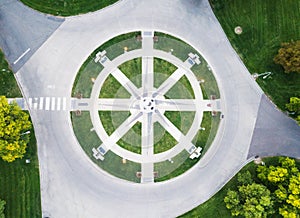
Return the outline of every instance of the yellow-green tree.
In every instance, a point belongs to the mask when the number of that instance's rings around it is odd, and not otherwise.
[[[29,142],[29,135],[25,133],[31,129],[31,123],[29,120],[29,115],[21,110],[21,108],[15,103],[9,104],[7,100],[4,96],[0,96],[0,156],[4,161],[11,162],[18,158],[22,158],[26,150],[27,143]]]
[[[231,212],[231,216],[242,216],[247,218],[260,217],[267,217],[275,212],[273,208],[274,204],[272,199],[270,190],[265,186],[261,184],[253,183],[252,184],[242,185],[238,187],[238,191],[234,191],[230,190],[228,191],[226,196],[224,199],[226,206]]]
[[[0,218],[5,218],[4,211],[6,202],[0,199]]]
[[[274,61],[277,64],[281,64],[284,69],[286,73],[295,72],[296,72],[300,73],[300,40],[296,41],[293,41],[289,43],[282,43],[281,47],[279,50],[277,55],[275,56]]]
[[[274,194],[276,202],[278,202],[281,207],[279,208],[279,212],[282,216],[286,218],[290,218],[297,217],[300,213],[300,173],[297,167],[294,159],[286,158],[279,158],[279,166],[259,166],[257,169],[257,175],[262,181],[268,185],[273,187],[275,189]]]

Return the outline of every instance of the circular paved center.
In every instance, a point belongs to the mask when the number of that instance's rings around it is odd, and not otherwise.
[[[146,98],[142,98],[140,102],[140,109],[141,111],[146,113],[150,113],[155,111],[155,100],[153,98],[149,97],[144,97]]]

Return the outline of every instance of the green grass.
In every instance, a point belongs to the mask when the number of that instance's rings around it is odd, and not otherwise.
[[[189,159],[189,155],[187,151],[183,150],[179,154],[172,158],[172,162],[168,160],[161,162],[159,162],[154,164],[154,170],[159,173],[158,174],[158,178],[155,178],[155,182],[159,182],[171,179],[182,174],[191,168],[199,159],[195,159],[193,160]]]
[[[26,218],[28,217],[37,218],[41,217],[41,204],[40,189],[39,168],[35,135],[34,136],[34,131],[32,128],[30,135],[30,140],[27,146],[26,152],[23,158],[10,163],[0,160],[0,198],[6,201],[5,209],[4,213],[6,218]],[[0,51],[0,95],[3,95],[9,98],[18,97],[22,97],[22,95],[12,72],[1,50]],[[30,159],[31,163],[29,164],[25,164],[25,159]]]
[[[105,160],[100,162],[100,161],[97,162],[100,167],[104,170],[113,175],[119,178],[133,182],[139,183],[140,179],[136,177],[136,173],[141,171],[141,164],[137,163],[128,160],[127,159],[125,165],[122,161],[123,159],[117,155],[110,151],[108,151],[105,155]]]
[[[155,35],[158,36],[158,43],[157,41],[154,45],[154,48],[160,50],[167,52],[171,52],[172,50],[172,54],[177,57],[184,62],[188,57],[189,52],[196,53],[200,56],[198,57],[202,56],[193,48],[192,47],[181,40],[169,35],[163,33],[157,32],[155,32]]]
[[[0,95],[3,95],[7,97],[7,98],[22,97],[22,95],[20,91],[16,81],[14,77],[13,73],[8,64],[1,49],[0,50]]]
[[[140,34],[140,32],[131,32],[129,33],[120,35],[111,39],[104,43],[92,52],[82,65],[79,70],[76,76],[75,80],[73,84],[72,95],[74,97],[79,93],[83,94],[83,97],[90,97],[91,92],[93,85],[91,78],[96,78],[102,70],[103,66],[99,63],[94,62],[95,55],[100,51],[107,50],[107,56],[112,59],[121,54],[124,53],[123,47],[126,45],[128,47],[128,51],[135,49],[141,48],[141,42],[136,41],[136,36]]]
[[[154,44],[154,49],[162,50],[168,52],[173,48],[172,54],[177,57],[181,60],[184,61],[187,59],[190,52],[198,54],[199,58],[201,62],[199,65],[195,64],[191,69],[193,73],[194,73],[198,80],[203,80],[204,78],[205,82],[201,84],[201,88],[203,95],[204,99],[209,99],[210,95],[215,95],[218,99],[220,96],[218,86],[213,74],[211,71],[209,66],[205,59],[192,47],[181,40],[174,37],[170,35],[157,32],[154,34],[158,36],[158,42]],[[193,97],[194,95],[193,91],[187,79],[188,78],[182,78],[178,82],[182,83],[191,94]]]
[[[41,204],[40,189],[39,168],[35,135],[33,130],[31,130],[30,139],[29,143],[26,150],[26,153],[22,159],[18,159],[11,163],[7,163],[1,160],[0,161],[0,167],[1,171],[0,176],[0,198],[6,201],[5,210],[5,217],[8,218],[41,218]],[[28,164],[25,163],[25,159],[30,159],[31,162]]]
[[[201,127],[205,128],[205,130],[199,130],[198,133],[194,139],[193,142],[195,142],[196,146],[198,147],[202,147],[202,152],[201,150],[202,156],[203,156],[209,148],[213,141],[217,133],[220,121],[220,113],[217,113],[217,115],[212,117],[211,112],[204,112],[203,114],[203,118],[201,123]]]
[[[81,14],[98,10],[110,5],[118,1],[119,0],[88,0],[90,1],[82,0],[21,0],[23,3],[36,10],[49,14],[51,14],[59,16],[67,16]]]
[[[154,78],[154,87],[157,88],[170,76],[177,70],[177,67],[169,62],[162,59],[156,58],[155,57],[153,62]]]
[[[138,88],[140,88],[142,84],[142,77],[141,79],[142,71],[142,58],[135,58],[124,63],[119,66],[118,67],[131,82]]]
[[[99,116],[103,126],[108,135],[110,135],[130,116],[130,112],[128,111],[99,111]]]
[[[300,39],[300,30],[299,26],[300,14],[300,1],[296,0],[277,0],[275,4],[273,0],[255,0],[247,1],[237,0],[233,1],[225,0],[213,0],[214,11],[224,30],[231,43],[251,73],[259,73],[271,71],[273,74],[264,81],[260,76],[257,81],[264,91],[281,110],[286,110],[285,106],[291,96],[300,96],[300,74],[290,73],[292,74],[286,74],[280,65],[275,65],[273,61],[274,56],[276,55],[281,43]],[[242,27],[243,31],[242,35],[236,35],[233,30],[238,25]]]
[[[193,122],[195,114],[195,112],[181,111],[166,111],[164,114],[184,135],[186,135],[190,128]]]
[[[138,122],[116,143],[119,145],[119,146],[129,151],[139,154],[141,154],[141,124],[142,123]]]
[[[173,158],[172,157],[173,164],[169,160],[153,164],[156,172],[157,171],[159,176],[154,181],[159,182],[164,181],[173,178],[182,174],[188,170],[196,164],[201,158],[209,148],[217,132],[220,120],[218,114],[216,117],[212,117],[210,112],[204,112],[202,121],[201,126],[205,128],[205,130],[199,130],[198,133],[193,140],[193,143],[198,147],[202,147],[202,150],[200,158],[192,159],[189,158],[189,154],[185,150]],[[190,127],[194,113],[188,112],[178,114],[173,112],[166,112],[166,116],[172,121],[173,121],[177,128],[184,132],[189,130],[185,127]],[[178,119],[177,116],[182,116],[182,118]]]
[[[127,160],[126,164],[122,164],[122,158],[110,151],[107,152],[104,157],[104,161],[96,160],[93,156],[92,148],[96,148],[101,145],[101,141],[95,131],[90,131],[93,127],[90,117],[90,112],[82,112],[81,116],[77,116],[73,113],[71,113],[72,124],[75,135],[82,148],[91,160],[97,165],[104,170],[113,175],[119,178],[134,182],[138,182],[140,181],[136,176],[136,172],[141,171],[141,167],[140,164],[133,162]]]
[[[154,154],[160,153],[168,150],[175,146],[177,143],[177,142],[170,133],[165,130],[158,122],[155,122],[153,126],[154,130],[153,129],[154,133]]]
[[[97,77],[104,67],[99,63],[95,63],[94,60],[90,60],[89,62],[84,65],[84,67],[81,67],[78,74],[77,75],[74,84],[72,92],[72,96],[76,96],[78,94],[82,94],[82,97],[87,98],[89,98],[91,94],[93,86],[93,84],[94,84],[92,80],[97,78]]]
[[[102,98],[130,98],[131,95],[116,79],[111,75],[110,74],[104,82],[102,87],[100,91],[99,97]]]
[[[186,76],[182,76],[175,84],[175,85],[170,88],[170,90],[164,95],[169,99],[193,99],[195,98],[193,90],[189,81]]]

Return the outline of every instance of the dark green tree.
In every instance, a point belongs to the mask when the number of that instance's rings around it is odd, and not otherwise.
[[[282,43],[281,47],[279,50],[277,55],[275,56],[274,61],[276,64],[280,64],[284,69],[286,73],[295,72],[296,72],[300,73],[300,40],[296,41],[293,41],[289,43]]]

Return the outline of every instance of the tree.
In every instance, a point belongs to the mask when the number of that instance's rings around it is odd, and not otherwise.
[[[287,109],[290,111],[297,112],[295,113],[300,113],[300,98],[295,97],[291,97],[290,100],[291,101],[287,104],[286,105]]]
[[[5,206],[6,202],[5,201],[0,199],[0,218],[5,218],[4,213]]]
[[[29,142],[29,136],[25,133],[31,129],[31,123],[29,120],[29,115],[21,110],[21,109],[15,102],[10,104],[9,104],[7,100],[4,96],[0,96],[0,156],[4,161],[11,162],[18,158],[22,158],[26,150],[27,143]]]
[[[275,56],[274,61],[277,64],[281,64],[284,69],[286,73],[295,72],[296,72],[300,73],[300,40],[296,41],[293,41],[289,43],[282,43],[277,55]]]
[[[275,189],[274,194],[276,202],[280,204],[279,212],[283,217],[287,218],[298,217],[295,215],[300,214],[300,173],[297,167],[294,159],[286,158],[279,158],[279,166],[259,166],[257,169],[257,173],[258,178],[266,184]]]
[[[231,212],[231,216],[243,216],[247,218],[258,217],[256,218],[263,217],[268,217],[266,216],[272,214],[275,212],[273,208],[274,203],[271,197],[271,193],[266,186],[261,184],[253,183],[252,184],[244,185],[238,187],[238,191],[229,190],[224,200],[225,204],[226,202],[226,206]]]
[[[251,173],[247,170],[246,172],[240,173],[238,175],[238,180],[237,178],[239,185],[247,185],[253,183],[253,181]]]

